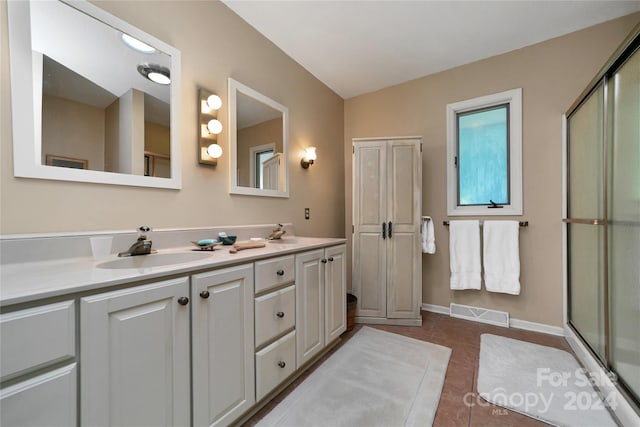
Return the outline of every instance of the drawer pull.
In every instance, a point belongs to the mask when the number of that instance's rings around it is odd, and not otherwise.
[[[188,304],[189,302],[189,298],[185,297],[180,297],[177,301],[179,304],[184,306]]]
[[[283,272],[285,271],[281,269],[279,270],[275,273],[279,276],[283,276],[285,272]]]
[[[321,259],[321,261],[324,265],[325,264],[327,263],[327,259],[323,259],[325,258]]]
[[[276,316],[279,318],[283,318],[285,315],[285,313],[281,311],[280,311],[276,313]]]
[[[206,299],[210,296],[210,295],[209,291],[205,290],[204,290],[199,294],[201,298]]]
[[[329,257],[328,259],[331,263],[332,261],[333,263],[334,259],[333,257]]]
[[[286,364],[284,361],[280,361],[279,360],[278,365],[280,368],[285,368]]]

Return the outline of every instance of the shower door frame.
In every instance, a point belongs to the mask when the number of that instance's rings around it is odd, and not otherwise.
[[[612,132],[609,127],[611,119],[611,110],[609,106],[610,91],[609,82],[633,54],[640,54],[640,25],[638,25],[610,58],[601,70],[563,116],[563,153],[565,169],[563,175],[563,248],[565,264],[565,300],[564,304],[565,312],[564,322],[587,350],[600,367],[608,374],[612,374],[618,381],[612,382],[636,407],[631,409],[637,412],[640,407],[640,397],[626,385],[624,379],[618,377],[611,363],[611,352],[609,268],[608,207],[608,170],[610,169],[608,152],[613,141]],[[569,121],[571,117],[600,85],[603,85],[603,98],[602,165],[603,169],[602,184],[602,218],[571,218],[568,204],[570,192],[570,184]],[[603,304],[604,358],[600,355],[583,336],[571,320],[571,298],[569,246],[570,230],[570,224],[583,224],[603,227],[603,247],[597,249],[602,251],[603,259],[603,273],[602,278]]]

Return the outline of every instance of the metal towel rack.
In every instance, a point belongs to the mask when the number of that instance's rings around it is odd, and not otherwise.
[[[528,227],[529,223],[528,221],[520,221],[519,224],[520,227]],[[443,225],[445,226],[449,226],[450,224],[450,222],[445,220],[444,222],[443,220]],[[482,226],[482,223],[479,224]]]

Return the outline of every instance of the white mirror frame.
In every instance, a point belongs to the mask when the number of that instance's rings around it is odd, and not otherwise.
[[[230,194],[237,194],[270,197],[276,197],[289,198],[288,143],[288,108],[282,105],[232,78],[228,78],[229,138],[229,154]],[[237,93],[239,92],[250,97],[274,109],[282,112],[283,118],[283,150],[284,186],[283,191],[264,189],[260,189],[238,186],[237,165],[238,154],[237,149]]]
[[[170,125],[171,139],[171,178],[164,178],[41,165],[42,148],[40,142],[41,122],[40,117],[35,115],[36,107],[41,105],[41,83],[36,83],[34,77],[36,71],[33,66],[29,1],[11,1],[7,2],[10,55],[10,73],[11,79],[14,177],[45,179],[145,187],[181,189],[181,163],[179,131],[180,51],[124,21],[83,0],[75,0],[68,5],[108,25],[124,32],[166,53],[171,56],[171,85],[170,89],[171,109]]]

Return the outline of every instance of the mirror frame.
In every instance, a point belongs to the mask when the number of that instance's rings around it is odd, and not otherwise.
[[[164,178],[41,165],[42,147],[37,132],[41,132],[41,117],[35,116],[36,107],[41,106],[41,83],[35,84],[34,77],[36,76],[32,61],[30,13],[31,7],[30,1],[11,1],[7,2],[10,57],[10,65],[14,177],[30,178],[158,188],[180,189],[182,185],[180,143],[179,139],[180,63],[180,51],[126,22],[83,0],[61,1],[61,2],[120,31],[125,32],[171,56],[170,115],[170,134],[171,178]]]
[[[228,93],[229,125],[228,129],[229,137],[229,154],[230,194],[237,194],[268,197],[277,197],[288,198],[289,196],[288,141],[288,108],[251,88],[237,81],[232,78],[228,78]],[[284,187],[282,191],[238,186],[237,171],[237,161],[238,157],[237,146],[237,93],[241,93],[254,99],[276,110],[282,112],[283,124],[283,147]]]

